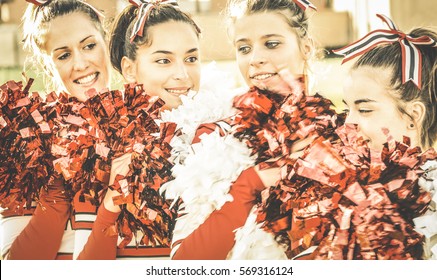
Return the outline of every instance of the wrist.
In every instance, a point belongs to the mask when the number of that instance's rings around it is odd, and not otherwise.
[[[281,168],[279,167],[273,167],[265,169],[260,169],[259,165],[254,166],[254,170],[257,175],[262,183],[264,187],[264,188],[272,186],[276,186],[277,184],[281,179]]]
[[[121,208],[117,205],[114,204],[113,198],[119,195],[120,195],[117,191],[109,189],[108,190],[104,198],[103,205],[105,208],[107,210],[114,213],[118,213],[121,212]]]

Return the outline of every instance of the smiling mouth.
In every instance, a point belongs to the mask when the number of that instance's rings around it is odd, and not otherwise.
[[[186,88],[188,89],[166,89],[167,92],[173,95],[178,96],[183,95],[187,95],[190,90],[190,88]]]
[[[268,74],[260,74],[249,77],[252,79],[261,81],[267,79],[276,75],[276,73],[272,73]]]
[[[99,72],[95,72],[95,73],[89,75],[75,80],[73,82],[80,85],[89,85],[95,82],[97,79],[99,75]]]

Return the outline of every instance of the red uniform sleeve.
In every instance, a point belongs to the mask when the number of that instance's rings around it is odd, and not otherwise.
[[[63,184],[61,180],[56,180],[53,184],[48,186],[48,191],[42,189],[40,195],[40,200],[29,223],[15,240],[12,244],[7,259],[36,260],[55,260],[58,250],[60,246],[66,225],[71,213],[71,202],[65,197]]]
[[[234,241],[235,235],[234,230],[243,226],[251,210],[255,203],[255,197],[257,193],[264,189],[264,185],[259,177],[253,167],[243,171],[231,187],[230,194],[234,197],[234,201],[225,203],[221,209],[213,212],[204,223],[185,239],[175,242],[174,246],[180,243],[180,246],[174,255],[172,259],[225,259],[227,255],[234,245]]]
[[[93,225],[92,231],[84,248],[77,258],[79,260],[115,260],[116,256],[117,248],[117,238],[118,238],[116,234],[109,234],[108,230],[111,226],[115,225],[116,220],[120,213],[115,213],[108,210],[102,205],[98,208],[97,217]]]

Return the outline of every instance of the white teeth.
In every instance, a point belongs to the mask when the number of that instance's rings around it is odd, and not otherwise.
[[[78,79],[75,81],[79,84],[86,84],[90,82],[96,78],[97,77],[97,73],[93,73],[93,74],[87,76],[83,78]]]
[[[259,74],[261,75],[256,75],[252,78],[258,80],[263,80],[271,77],[275,75],[273,74]]]
[[[173,90],[167,89],[168,92],[174,94],[183,94],[188,92],[188,90]]]

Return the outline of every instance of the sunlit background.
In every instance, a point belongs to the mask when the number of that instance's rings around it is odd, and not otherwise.
[[[311,0],[319,10],[311,15],[311,26],[310,31],[321,49],[325,49],[328,55],[314,64],[313,69],[315,82],[313,91],[319,92],[332,100],[341,108],[340,98],[342,81],[349,65],[341,65],[341,59],[329,56],[329,50],[343,46],[357,39],[373,29],[385,27],[375,14],[382,13],[392,18],[399,28],[405,32],[414,27],[423,26],[437,26],[437,0]],[[232,71],[236,86],[241,85],[242,81],[236,66],[233,47],[227,35],[224,18],[222,11],[226,4],[226,0],[178,0],[179,4],[183,10],[191,13],[202,30],[201,52],[202,60],[205,64],[214,61],[225,71]],[[8,80],[22,80],[23,67],[26,57],[22,49],[20,23],[27,2],[23,0],[0,0],[0,85]],[[108,22],[128,4],[128,0],[87,0],[91,4],[105,12]],[[113,74],[113,88],[120,88],[123,81],[119,75]],[[42,79],[37,79],[32,90],[45,91]],[[26,76],[31,77],[37,77],[37,73],[27,71]]]

